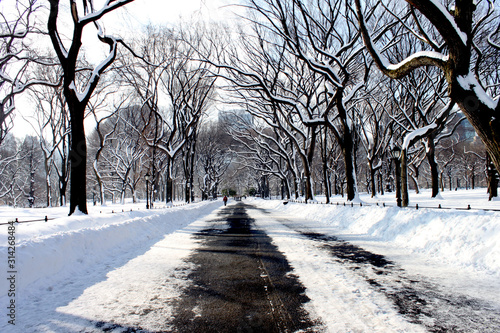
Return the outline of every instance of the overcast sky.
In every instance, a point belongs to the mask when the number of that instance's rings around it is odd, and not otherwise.
[[[236,0],[136,0],[125,7],[128,12],[133,14],[134,18],[138,23],[145,24],[150,21],[157,24],[164,22],[175,22],[181,17],[188,19],[194,12],[200,12],[204,16],[214,20],[224,20],[229,14],[227,6],[239,2]]]
[[[102,20],[106,33],[112,35],[118,35],[126,40],[128,36],[140,30],[148,24],[159,25],[174,25],[180,21],[185,21],[202,18],[208,21],[223,21],[228,22],[235,18],[234,12],[243,9],[234,5],[240,0],[136,0],[121,8],[104,16]],[[107,56],[106,47],[96,39],[96,32],[93,26],[88,26],[83,32],[88,36],[84,39],[83,50],[88,50],[94,47],[103,48],[101,52],[89,52],[87,60],[94,62],[99,62],[100,58]],[[102,1],[94,0],[96,10],[99,6]],[[99,58],[96,56],[100,54]]]

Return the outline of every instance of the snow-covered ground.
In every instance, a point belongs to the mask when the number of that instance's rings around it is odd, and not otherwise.
[[[292,215],[307,216],[311,228],[314,226],[322,231],[348,241],[368,245],[374,248],[382,246],[387,250],[391,246],[398,250],[403,249],[415,256],[420,255],[425,258],[475,272],[480,272],[490,275],[500,277],[500,200],[488,201],[484,189],[445,192],[435,199],[430,198],[430,192],[425,191],[417,195],[412,194],[410,202],[412,206],[402,209],[395,207],[395,201],[392,194],[377,197],[361,196],[362,207],[356,206],[352,209],[343,206],[342,198],[333,198],[331,205],[320,204],[324,198],[317,198],[317,204],[298,204],[291,202],[285,205],[270,201],[264,201],[260,206]],[[437,209],[440,204],[443,209]],[[422,207],[436,207],[431,209]],[[469,211],[467,205],[472,207]],[[419,209],[414,208],[418,205]]]
[[[16,326],[10,326],[7,307],[13,298],[8,295],[10,287],[8,261],[8,225],[0,225],[0,268],[6,278],[0,280],[0,309],[5,309],[0,324],[0,332],[100,332],[97,326],[109,329],[112,322],[116,332],[139,326],[151,331],[167,330],[173,301],[189,283],[186,277],[191,267],[183,260],[199,246],[191,235],[205,226],[221,208],[221,201],[215,201],[157,210],[131,210],[133,205],[100,207],[91,207],[89,216],[67,216],[67,208],[35,209],[31,210],[0,207],[0,222],[17,217],[21,220],[58,217],[51,221],[16,224],[15,282]],[[500,212],[472,210],[399,208],[378,206],[349,207],[330,205],[289,203],[285,205],[279,200],[249,199],[245,201],[272,214],[264,214],[262,210],[251,209],[249,215],[257,221],[257,227],[265,230],[289,260],[311,300],[308,309],[311,314],[319,317],[331,332],[358,331],[362,332],[417,331],[422,329],[403,320],[383,297],[367,287],[367,283],[358,279],[319,252],[311,241],[298,234],[293,228],[335,236],[388,257],[414,276],[422,276],[455,292],[488,301],[500,308],[497,298],[500,288]],[[428,199],[429,192],[411,196],[411,204],[428,207],[440,204],[444,207],[477,207],[500,209],[500,201],[487,202],[484,189],[472,191],[444,192],[439,199]],[[361,195],[362,202],[394,203],[393,193],[374,199]],[[334,307],[328,298],[334,294],[340,300]],[[99,213],[102,209],[119,213]],[[347,281],[335,285],[330,281]],[[332,201],[344,202],[339,197]]]

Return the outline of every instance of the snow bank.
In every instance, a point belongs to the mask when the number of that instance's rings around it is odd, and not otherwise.
[[[486,273],[500,276],[500,212],[470,211],[426,209],[402,209],[393,207],[367,206],[353,208],[333,205],[309,205],[291,202],[284,206],[281,201],[268,201],[260,200],[255,202],[258,206],[296,216],[302,216],[311,222],[311,226],[324,232],[335,235],[342,239],[353,241],[365,241],[386,243],[395,247],[407,249],[411,253],[417,253],[429,258],[448,264]]]
[[[132,212],[104,215],[100,214],[85,216],[75,216],[60,218],[46,223],[40,222],[36,223],[16,224],[16,247],[17,289],[22,290],[31,285],[36,287],[36,283],[43,285],[47,281],[61,280],[71,275],[80,273],[84,267],[90,267],[101,260],[118,255],[124,252],[144,252],[166,235],[187,225],[193,221],[213,211],[216,207],[220,207],[220,202],[209,201],[180,207],[153,211]],[[5,238],[0,245],[0,257],[7,258],[8,247]],[[8,288],[6,279],[1,279],[0,287],[1,292],[0,297],[5,296]],[[3,229],[7,230],[7,226],[3,225]]]

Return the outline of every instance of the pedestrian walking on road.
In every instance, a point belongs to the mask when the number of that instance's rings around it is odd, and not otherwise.
[[[224,206],[226,206],[228,200],[227,196],[224,196],[223,198]]]

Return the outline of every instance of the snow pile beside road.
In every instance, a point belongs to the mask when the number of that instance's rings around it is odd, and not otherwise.
[[[500,212],[470,211],[426,209],[405,209],[378,206],[348,207],[332,205],[309,205],[291,202],[284,206],[281,201],[269,201],[259,200],[255,202],[258,206],[296,216],[302,216],[309,221],[314,229],[336,236],[341,239],[358,242],[385,243],[400,248],[404,248],[411,253],[417,253],[440,262],[490,274],[500,276]]]
[[[144,252],[166,235],[191,223],[195,220],[212,212],[216,207],[220,207],[220,202],[207,201],[200,203],[179,207],[160,210],[132,212],[104,215],[74,216],[57,219],[46,223],[40,222],[36,223],[16,224],[16,264],[19,279],[17,283],[18,290],[22,290],[28,286],[32,287],[41,286],[55,280],[61,280],[72,275],[81,273],[85,267],[90,267],[107,258],[116,256],[126,252]],[[6,241],[7,237],[3,237],[0,247],[0,257],[7,258],[8,247]],[[2,279],[0,283],[1,296],[5,296],[8,289],[6,279]],[[6,225],[0,227],[7,229]]]

